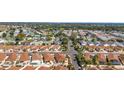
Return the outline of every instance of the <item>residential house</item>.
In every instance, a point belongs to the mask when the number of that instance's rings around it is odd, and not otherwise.
[[[84,57],[86,61],[91,61],[92,59],[92,57],[90,53],[84,53]]]
[[[24,52],[20,54],[20,57],[17,63],[17,65],[24,66],[24,65],[29,63],[30,61],[30,54],[29,56],[28,52]]]
[[[56,55],[55,53],[55,59],[57,63],[64,63],[66,60],[66,55],[61,53],[57,53]]]
[[[17,55],[14,51],[13,53],[9,53],[8,57],[5,61],[3,65],[4,66],[10,66],[15,64],[17,60],[15,59],[17,59]]]
[[[2,64],[5,60],[7,57],[5,53],[0,53],[0,64]]]
[[[106,58],[105,54],[101,53],[99,53],[98,56],[98,60],[100,65],[105,65],[106,63]]]
[[[112,63],[114,65],[120,65],[120,62],[117,54],[115,54],[109,53],[108,56],[108,61]]]
[[[41,65],[39,64],[43,63],[43,60],[40,54],[38,53],[32,53],[31,60],[30,64],[36,66]]]
[[[45,53],[44,52],[43,57],[44,63],[49,64],[53,64],[54,60],[54,55],[53,54]]]

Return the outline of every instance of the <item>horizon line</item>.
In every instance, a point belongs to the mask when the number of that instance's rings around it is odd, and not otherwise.
[[[0,22],[1,23],[75,23],[88,24],[124,24],[124,22],[35,22],[37,21],[29,22],[25,21],[23,22],[19,21],[21,22],[17,21],[19,22],[11,21],[13,22]]]

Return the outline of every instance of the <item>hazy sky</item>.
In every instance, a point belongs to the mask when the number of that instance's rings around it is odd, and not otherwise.
[[[124,11],[123,13],[124,5],[123,0],[2,0],[2,1],[0,0],[0,20],[1,22],[6,21],[6,22],[11,21],[20,21],[33,22],[31,21],[40,22],[124,22]]]

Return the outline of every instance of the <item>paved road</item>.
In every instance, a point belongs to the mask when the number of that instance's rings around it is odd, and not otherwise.
[[[74,47],[70,47],[72,46],[72,42],[73,41],[69,40],[68,45],[68,49],[67,53],[70,55],[72,63],[75,69],[77,70],[81,67],[77,64],[77,62],[75,58],[76,53],[77,55],[77,51],[74,50]]]

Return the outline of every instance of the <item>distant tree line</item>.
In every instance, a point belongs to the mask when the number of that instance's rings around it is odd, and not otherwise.
[[[32,25],[32,29],[33,28],[37,30],[43,29],[50,30],[50,31],[53,30],[65,30],[63,29],[70,30],[68,29],[75,30],[81,29],[86,30],[101,30],[110,31],[115,30],[120,31],[124,31],[124,24],[122,25],[107,24],[100,24],[102,25],[98,24],[77,24],[67,23],[63,24],[65,23],[61,24],[54,24],[50,23],[52,24],[47,23],[49,24],[45,23],[47,24],[43,24],[35,25],[36,26]]]

